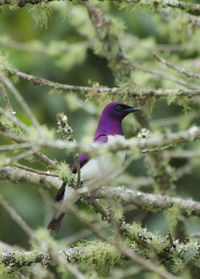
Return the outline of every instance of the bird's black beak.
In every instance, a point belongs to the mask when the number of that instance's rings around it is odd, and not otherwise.
[[[129,113],[139,111],[140,111],[142,110],[136,107],[131,107],[124,110],[125,111]]]

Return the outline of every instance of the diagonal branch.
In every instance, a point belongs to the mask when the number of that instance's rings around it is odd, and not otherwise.
[[[154,54],[153,57],[158,61],[162,63],[168,67],[181,74],[189,78],[198,79],[200,79],[200,74],[199,74],[192,72],[189,71],[183,68],[181,68],[175,65],[168,61],[156,54]]]

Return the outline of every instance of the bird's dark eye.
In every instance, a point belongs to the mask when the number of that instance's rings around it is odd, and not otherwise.
[[[114,108],[118,111],[122,111],[123,109],[124,108],[120,105],[118,105]]]

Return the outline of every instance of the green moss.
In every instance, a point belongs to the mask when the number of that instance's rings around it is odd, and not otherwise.
[[[48,23],[50,19],[51,13],[50,4],[44,1],[43,1],[38,4],[32,6],[29,10],[30,14],[31,12],[32,17],[38,26],[39,25],[41,27],[47,27]]]
[[[146,228],[142,228],[140,223],[133,223],[129,228],[129,233],[130,233],[129,237],[136,241],[138,243],[144,244],[144,242],[147,247],[149,246],[149,247],[153,246],[156,253],[158,254],[162,252],[168,245],[168,241],[161,236],[157,233],[152,234],[154,233],[149,232]],[[151,252],[151,248],[148,252],[148,256],[150,257],[152,256]],[[155,254],[154,255],[155,257]]]
[[[36,258],[38,254],[37,252],[32,250],[30,254],[25,254],[27,255],[16,253],[14,253],[13,256],[14,260],[13,261],[15,262],[16,268],[26,266],[32,265],[35,261]]]
[[[58,165],[57,169],[57,173],[60,179],[61,179],[68,182],[69,184],[72,179],[72,174],[69,166],[66,162],[62,162]]]
[[[142,9],[151,12],[157,12],[158,8],[162,7],[162,1],[158,0],[157,1],[153,0],[147,0],[145,1],[134,1],[134,4],[132,5],[130,5],[129,1],[124,1],[121,3],[120,1],[119,7],[128,11],[131,12],[135,11],[137,9]]]
[[[182,12],[177,10],[176,14],[176,18],[175,18],[169,22],[169,26],[171,31],[170,34],[171,37],[174,42],[186,42],[187,40],[191,35],[191,29],[192,25],[188,22],[188,17],[184,16],[183,16]]]
[[[12,121],[3,115],[0,116],[0,121],[8,128],[12,131],[14,131],[14,129],[15,129]]]
[[[20,274],[16,271],[13,271],[11,272],[10,268],[1,263],[0,264],[0,278],[5,279],[19,279],[21,278]]]
[[[176,230],[176,227],[179,220],[183,219],[183,215],[182,217],[181,212],[178,204],[174,204],[173,206],[165,211],[166,213],[166,217],[169,223],[170,227],[170,231],[172,235],[174,235]]]
[[[171,248],[171,251],[173,254],[172,260],[173,262],[172,270],[176,272],[178,272],[184,269],[185,265],[190,262],[190,263],[195,261],[199,253],[198,248],[198,243],[195,241],[189,241],[189,242],[185,244],[179,243],[178,239],[175,243],[176,249]]]
[[[123,21],[121,20],[119,19],[121,18],[116,18],[112,17],[111,20],[110,30],[110,34],[119,38],[120,38],[124,35],[124,31],[126,27]]]
[[[85,270],[90,271],[95,271],[100,275],[106,275],[108,274],[110,269],[115,263],[119,263],[122,262],[121,254],[113,247],[103,242],[94,240],[96,241],[94,241],[80,242],[76,247],[76,255],[78,258],[80,262],[81,267]]]
[[[195,258],[199,253],[198,243],[195,241],[190,241],[186,246],[186,247],[184,255],[185,262],[188,262],[194,260]]]
[[[176,273],[183,270],[185,265],[185,264],[181,258],[176,256],[174,256],[173,259],[174,265],[173,263],[172,270]]]
[[[14,0],[11,0],[9,3],[9,4],[8,8],[12,11],[16,11],[19,7],[18,6],[18,2]]]
[[[167,98],[167,104],[169,105],[173,103],[177,98],[177,95],[175,94],[169,94],[169,96]]]
[[[190,99],[186,96],[181,96],[183,97],[179,97],[178,100],[178,105],[182,106],[183,108],[184,113],[187,113],[190,109],[191,111],[190,103]]]
[[[5,55],[5,53],[1,51],[0,54],[0,68],[1,70],[5,70],[7,68],[11,68],[11,65],[9,61],[8,54],[6,53]]]

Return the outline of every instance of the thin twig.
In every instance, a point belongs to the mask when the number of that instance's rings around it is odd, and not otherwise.
[[[22,135],[18,135],[12,132],[9,132],[9,130],[0,120],[0,136],[2,136],[10,139],[15,141],[19,143],[26,143],[26,138]],[[35,157],[46,165],[52,168],[57,168],[57,162],[52,160],[49,158],[44,154],[40,152],[36,152],[34,155]],[[28,147],[27,149],[29,149]]]
[[[40,175],[50,176],[54,177],[58,177],[58,174],[50,172],[51,171],[43,171],[32,168],[18,163],[14,163],[13,165],[12,163],[13,166],[18,168],[26,170]]]
[[[1,78],[1,74],[0,77],[0,85],[1,89],[4,99],[9,111],[11,112],[9,113],[13,113],[13,110],[10,102],[6,91],[4,85],[4,84]]]
[[[22,96],[13,84],[4,74],[0,72],[0,78],[4,81],[6,85],[10,90],[10,91],[14,96],[24,110],[26,112],[35,128],[39,130],[41,129],[39,124],[36,118],[32,112],[30,108]]]
[[[34,148],[32,149],[31,149],[27,151],[24,152],[12,157],[7,159],[5,164],[9,165],[10,164],[19,160],[24,159],[31,156],[37,152],[38,152],[38,149]]]
[[[131,62],[126,60],[123,62],[127,65],[135,67],[135,68],[147,73],[154,75],[160,78],[174,82],[183,86],[187,88],[191,88],[197,90],[199,90],[200,88],[200,86],[189,82],[182,79],[180,79],[162,72],[159,70],[154,70],[148,69],[135,62]]]
[[[165,65],[171,69],[172,69],[181,74],[187,77],[196,79],[200,79],[200,74],[194,73],[187,70],[183,68],[178,67],[170,62],[165,60],[165,59],[161,57],[157,54],[153,54],[153,57],[158,61]]]
[[[32,144],[30,143],[20,143],[22,144],[17,144],[5,145],[1,145],[0,147],[0,151],[15,150],[21,149],[28,148],[32,147]]]
[[[13,115],[12,115],[6,111],[1,107],[0,108],[0,116],[1,114],[3,115],[13,122],[13,123],[21,128],[28,133],[29,133],[29,129],[27,125],[26,125]]]
[[[77,172],[77,187],[80,187],[81,185],[81,174],[80,167],[80,163],[78,159],[79,157],[78,153],[76,153],[74,157],[75,159],[76,166]]]

